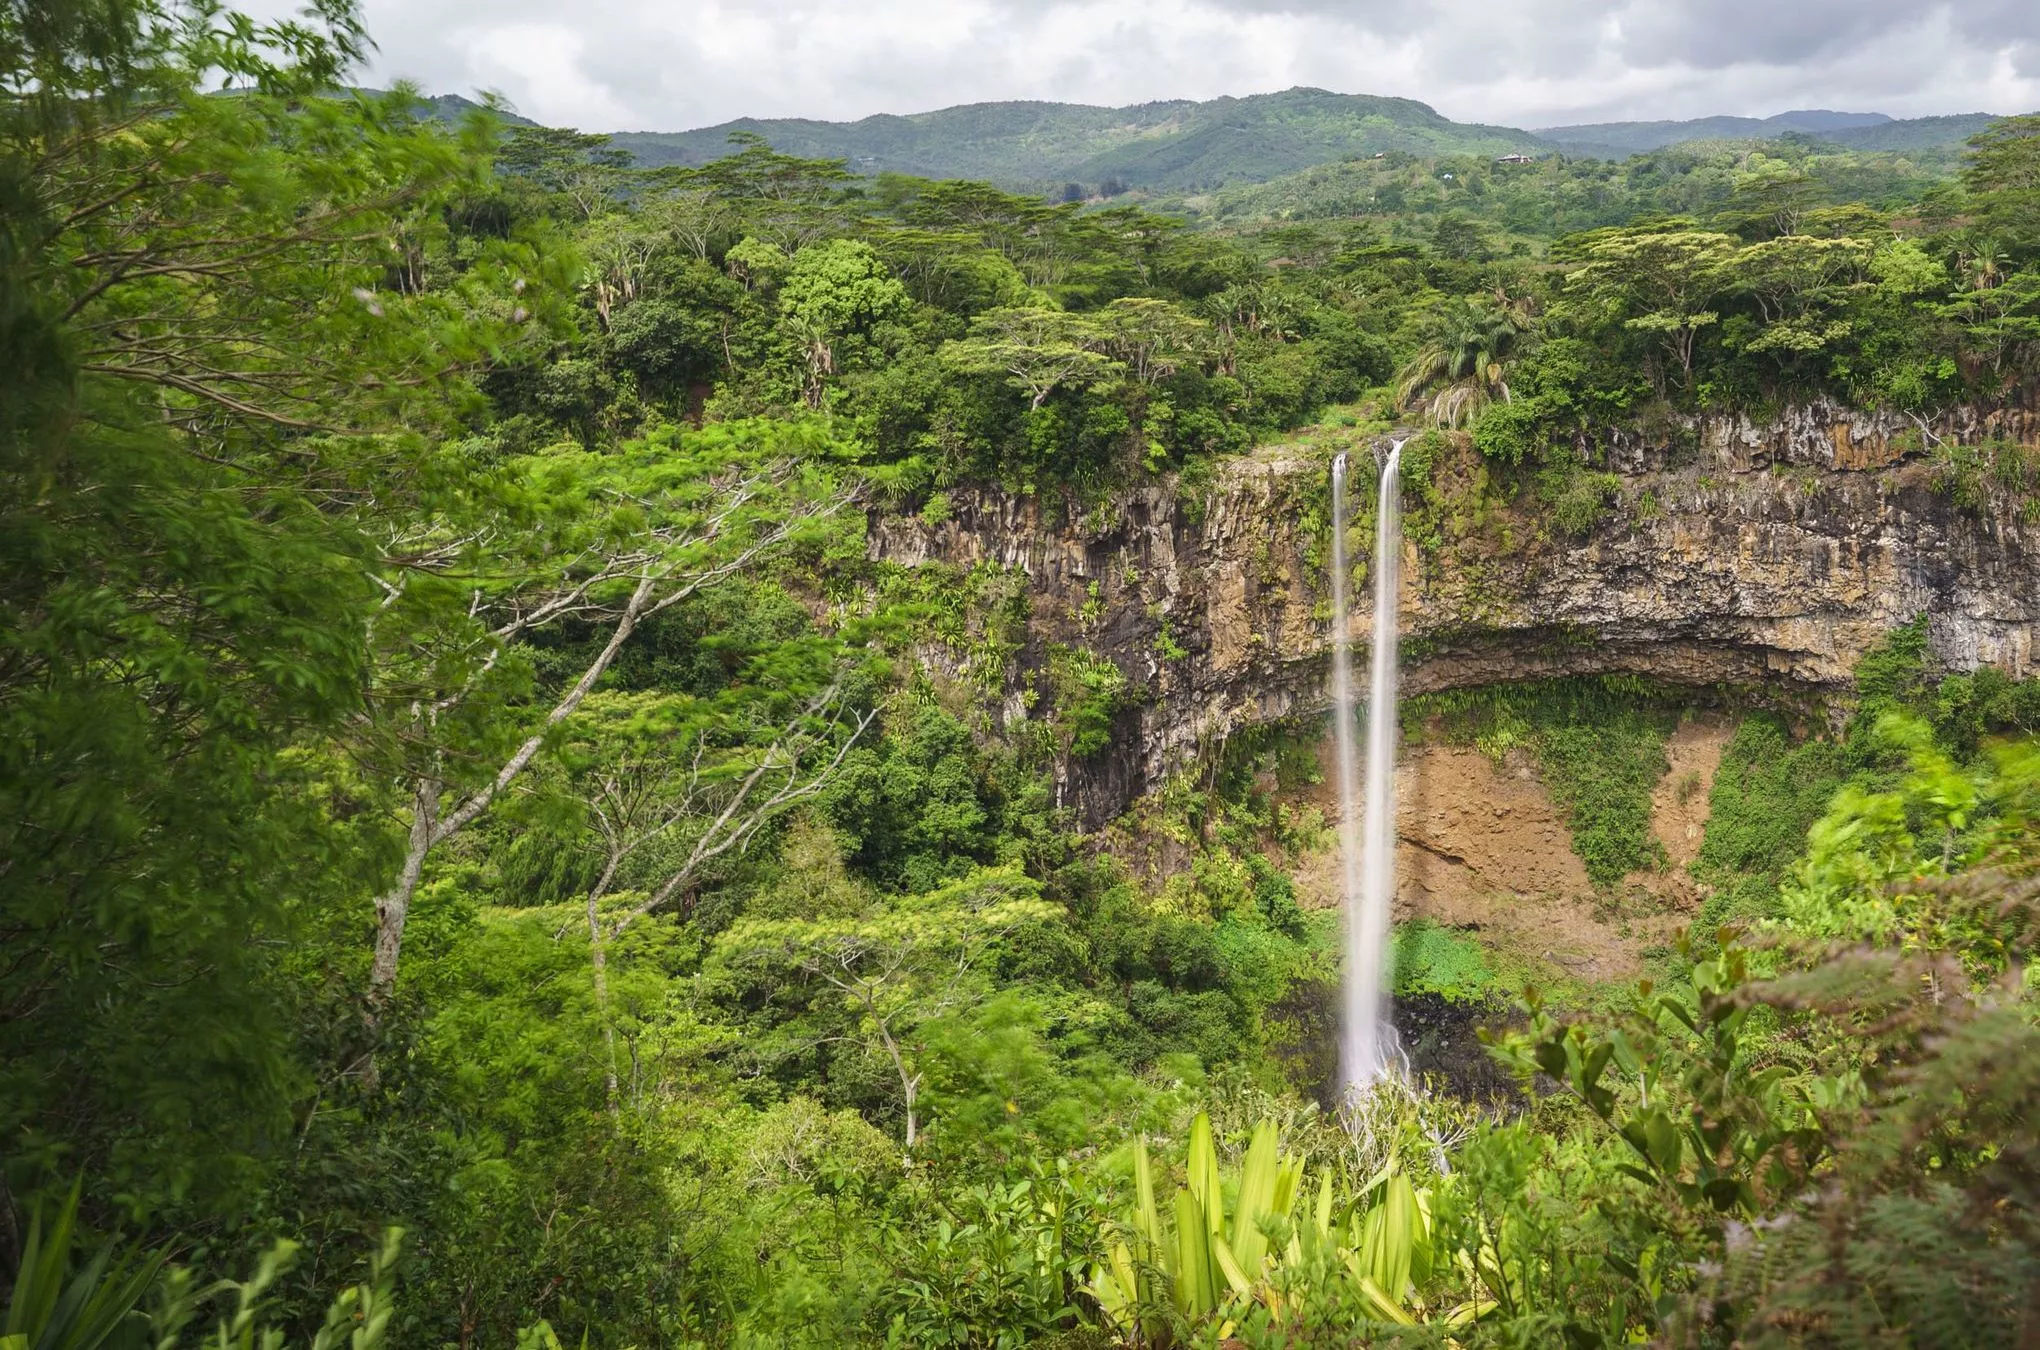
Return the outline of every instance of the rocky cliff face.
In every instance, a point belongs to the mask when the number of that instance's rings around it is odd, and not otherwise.
[[[1743,418],[1691,419],[1618,439],[1605,453],[1620,482],[1604,521],[1582,539],[1564,536],[1530,494],[1489,484],[1470,449],[1448,448],[1435,455],[1430,485],[1405,484],[1410,516],[1401,604],[1406,694],[1558,675],[1628,672],[1688,685],[1779,682],[1810,692],[1844,690],[1858,657],[1895,626],[1926,614],[1934,654],[1952,669],[1996,664],[2019,676],[2032,672],[2040,613],[2040,528],[2011,511],[1964,511],[1939,489],[1920,446],[1997,436],[2033,443],[2040,421],[2032,411],[1957,414],[1923,426],[1901,416],[1813,405],[1760,425]],[[1025,574],[1031,614],[1025,642],[1008,684],[1005,717],[1026,716],[1020,691],[1042,671],[1051,643],[1079,644],[1114,660],[1130,684],[1109,749],[1064,764],[1059,787],[1087,825],[1101,824],[1175,768],[1244,727],[1324,711],[1330,633],[1325,574],[1328,458],[1338,447],[1328,435],[1231,461],[1198,493],[1167,478],[1144,481],[1087,510],[990,491],[951,493],[946,520],[879,515],[870,522],[869,556],[897,564],[1000,565]],[[1351,616],[1356,643],[1369,639],[1366,603]],[[1366,458],[1386,442],[1356,440],[1342,448]]]

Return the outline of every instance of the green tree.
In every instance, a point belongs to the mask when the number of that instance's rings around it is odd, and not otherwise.
[[[592,296],[602,329],[611,330],[615,308],[636,301],[647,283],[647,274],[659,255],[665,241],[660,233],[647,227],[635,217],[620,214],[595,221],[582,233],[580,242],[589,263],[582,283]]]
[[[511,466],[515,483],[541,510],[520,520],[485,498],[474,515],[449,514],[418,525],[405,572],[383,584],[398,617],[381,647],[375,680],[384,719],[377,739],[407,824],[407,839],[395,877],[375,898],[376,942],[367,991],[372,1018],[394,992],[410,905],[432,854],[476,821],[532,766],[551,736],[589,697],[640,624],[827,527],[852,498],[813,460],[830,457],[827,438],[815,428],[742,422],[695,433],[662,432],[617,454],[552,453]],[[552,689],[533,701],[520,688],[523,643],[569,623],[599,634]]]
[[[519,125],[510,130],[497,157],[497,168],[506,175],[525,180],[568,203],[577,218],[590,221],[610,210],[628,179],[632,158],[628,152],[613,146],[608,135],[582,133],[566,129]]]
[[[682,392],[695,383],[709,383],[719,374],[727,378],[736,376],[738,356],[733,348],[738,328],[748,320],[747,305],[755,304],[736,281],[707,263],[691,259],[650,283],[648,292],[616,310],[608,325],[607,345],[610,361],[633,377],[643,391],[654,396]]]
[[[2005,275],[1998,267],[1996,258],[1986,250],[1972,254],[1972,285],[1941,307],[1940,313],[1958,322],[1965,346],[1979,357],[1993,376],[2000,380],[2026,367],[2028,354],[2040,349],[2040,270],[2030,269]]]
[[[699,261],[708,262],[717,251],[717,243],[739,228],[741,217],[734,204],[712,187],[684,180],[674,184],[663,184],[648,195],[639,212],[649,225]]]
[[[1715,304],[1732,279],[1728,269],[1739,241],[1728,235],[1684,228],[1599,231],[1580,240],[1574,252],[1586,264],[1566,274],[1566,289],[1576,303],[1623,329],[1652,336],[1677,368],[1682,385],[1691,388],[1696,344],[1701,331],[1721,321]]]
[[[1811,828],[1806,855],[1781,893],[1783,922],[1795,931],[1824,939],[1872,940],[1905,948],[1957,954],[1979,974],[1997,974],[2010,956],[2006,933],[1994,924],[1971,930],[1944,928],[1952,914],[1939,892],[1947,878],[1983,869],[2009,867],[2020,871],[2036,849],[2034,830],[2040,823],[2040,751],[2029,740],[2002,746],[1973,765],[1961,765],[1935,743],[1929,726],[1901,714],[1885,713],[1871,733],[1883,748],[1903,755],[1907,769],[1897,784],[1881,789],[1853,783],[1839,791],[1828,814]],[[1953,915],[1972,919],[1972,911],[1957,907]]]
[[[1458,262],[1482,262],[1493,258],[1493,249],[1485,231],[1476,221],[1456,212],[1449,212],[1439,217],[1433,229],[1433,244],[1441,256]]]
[[[940,1020],[959,1015],[988,994],[984,965],[1003,940],[1024,926],[1053,921],[1058,911],[1039,899],[1038,886],[1015,868],[985,869],[931,892],[873,905],[859,914],[744,920],[716,940],[715,960],[732,975],[767,987],[793,982],[828,992],[840,1001],[852,1020],[843,1036],[877,1051],[894,1072],[902,1121],[902,1146],[910,1165],[922,1130],[918,1104],[923,1085],[925,1040]]]
[[[1803,235],[1786,235],[1740,248],[1727,265],[1733,292],[1753,300],[1761,326],[1754,336],[1740,343],[1743,350],[1787,356],[1829,349],[1850,334],[1852,325],[1841,313],[1852,292],[1860,287],[1874,247],[1865,240],[1816,238]]]
[[[1107,351],[1126,366],[1139,383],[1148,386],[1175,373],[1186,360],[1194,358],[1207,326],[1168,301],[1139,297],[1125,297],[1111,302],[1097,317]]]
[[[876,326],[903,318],[911,305],[907,292],[871,245],[858,241],[838,239],[808,246],[793,256],[779,285],[780,317],[802,351],[805,365],[805,396],[809,407],[820,407],[827,379],[835,374],[846,344],[868,340]]]
[[[1482,299],[1455,297],[1445,302],[1430,318],[1426,340],[1399,374],[1398,398],[1405,406],[1428,394],[1430,414],[1436,425],[1457,427],[1473,419],[1492,402],[1509,402],[1508,367],[1522,345],[1524,331],[1517,316]]]
[[[594,994],[608,1052],[607,1089],[613,1107],[618,1089],[613,1025],[609,1018],[608,953],[631,924],[687,900],[716,860],[745,849],[761,830],[829,785],[876,714],[845,709],[839,682],[831,682],[804,698],[792,698],[792,711],[756,706],[741,695],[718,704],[661,694],[598,695],[585,705],[565,731],[571,739],[560,755],[599,868],[585,898]]]
[[[386,545],[447,481],[434,434],[477,405],[462,373],[522,345],[558,303],[559,270],[520,244],[489,245],[458,275],[431,276],[423,261],[443,242],[441,208],[483,179],[491,132],[479,121],[451,133],[417,123],[409,93],[370,98],[333,91],[366,42],[351,5],[323,4],[303,22],[259,24],[225,11],[113,0],[85,6],[13,6],[0,13],[0,84],[19,92],[0,108],[0,853],[0,924],[9,950],[0,985],[0,1146],[23,1167],[66,1154],[145,1217],[179,1205],[242,1211],[298,1079],[277,962],[296,921],[367,887],[387,841],[327,814],[326,782],[306,751],[355,725],[372,685],[368,646]]]
[[[2040,251],[2040,163],[2040,113],[1996,120],[1988,129],[1971,138],[1962,178],[1978,211],[1983,232],[2005,240],[2029,258]]]
[[[756,132],[732,133],[733,153],[701,167],[680,173],[674,185],[691,194],[688,209],[703,219],[689,229],[702,230],[720,224],[719,212],[725,208],[741,222],[741,229],[789,254],[842,229],[849,217],[844,204],[845,191],[854,178],[842,160],[808,159],[776,151]]]
[[[1054,309],[1029,307],[998,309],[974,318],[970,336],[946,343],[940,353],[945,364],[960,373],[1001,375],[1029,396],[1031,409],[1038,410],[1058,388],[1092,384],[1116,374],[1122,367],[1101,351],[1105,336],[1095,319]]]
[[[1025,304],[1029,297],[1026,280],[1005,254],[984,246],[976,235],[960,229],[939,230],[897,226],[885,231],[874,241],[917,302],[966,316],[1001,307]]]
[[[1733,193],[1718,221],[1754,239],[1781,238],[1798,234],[1805,217],[1817,200],[1818,184],[1804,166],[1758,152],[1751,154],[1745,167],[1732,175]]]

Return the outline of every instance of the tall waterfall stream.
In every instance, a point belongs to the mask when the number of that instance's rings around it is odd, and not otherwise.
[[[1401,1066],[1402,1060],[1385,985],[1391,910],[1395,888],[1395,758],[1397,727],[1398,595],[1401,546],[1399,461],[1402,443],[1396,441],[1382,465],[1378,499],[1373,582],[1374,606],[1367,716],[1365,796],[1362,804],[1352,673],[1347,535],[1347,458],[1339,454],[1332,466],[1333,703],[1340,814],[1339,831],[1346,959],[1340,1069],[1342,1093],[1349,1095]]]

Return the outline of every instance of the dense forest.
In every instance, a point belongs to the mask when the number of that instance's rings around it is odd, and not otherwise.
[[[993,489],[1074,520],[1145,484],[1194,505],[1220,465],[1269,445],[1408,434],[1404,489],[1419,532],[1506,502],[1562,542],[1654,508],[1612,471],[1610,447],[1711,414],[1831,402],[1907,415],[1940,497],[2011,532],[2040,520],[2040,449],[1932,432],[1941,411],[2028,405],[2040,367],[2040,117],[2001,120],[1947,159],[1805,145],[1671,147],[1613,163],[1383,155],[1209,197],[1191,210],[858,171],[741,136],[709,164],[643,166],[602,136],[424,113],[413,91],[351,92],[368,39],[349,0],[276,24],[172,0],[74,0],[0,8],[0,1350],[112,1347],[1251,1346],[2017,1346],[2040,1337],[2040,1028],[2034,978],[2040,684],[1939,661],[1922,620],[1890,631],[1833,698],[1585,677],[1437,693],[1405,704],[1406,735],[1532,757],[1608,905],[1627,874],[1672,866],[1646,832],[1667,738],[1694,696],[1737,715],[1690,876],[1703,897],[1633,981],[1568,978],[1470,928],[1411,922],[1395,938],[1398,993],[1484,1026],[1472,1069],[1338,1103],[1315,1051],[1338,974],[1338,916],[1303,904],[1285,859],[1327,830],[1287,789],[1314,776],[1321,718],[1210,747],[1115,828],[1169,841],[1167,876],[1138,869],[1058,800],[1057,766],[1108,755],[1143,677],[1082,643],[1057,644],[1014,694],[1025,577],[872,560],[874,521],[944,522],[964,492]]]

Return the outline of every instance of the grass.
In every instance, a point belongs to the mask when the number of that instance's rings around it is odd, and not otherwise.
[[[1502,983],[1478,941],[1451,929],[1420,918],[1397,928],[1393,940],[1393,988],[1398,995],[1431,993],[1459,1002],[1480,1001],[1499,991]]]

